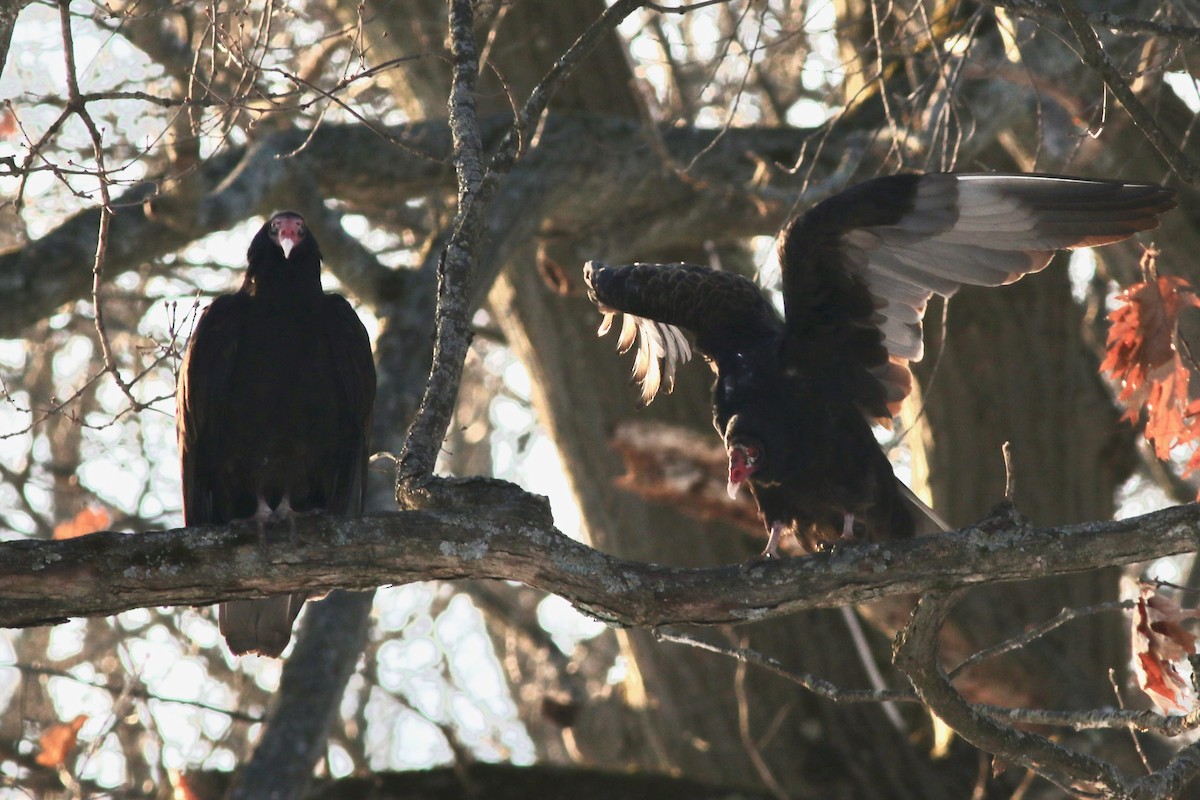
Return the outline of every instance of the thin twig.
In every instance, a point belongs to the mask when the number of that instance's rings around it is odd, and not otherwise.
[[[1148,34],[1184,40],[1196,44],[1200,44],[1200,28],[1125,16],[1104,11],[1086,13],[1085,17],[1088,22],[1097,27],[1125,34]],[[1061,19],[1062,15],[1045,0],[985,0],[988,4],[1008,11],[1021,16],[1048,19]]]
[[[16,663],[5,665],[27,675],[61,678],[72,681],[81,685],[104,690],[114,695],[126,695],[140,699],[149,700],[167,704],[181,705],[222,714],[234,720],[251,724],[261,723],[264,719],[261,714],[252,714],[236,709],[232,709],[196,700],[179,699],[161,695],[146,689],[140,681],[102,679],[88,680],[69,671],[36,665]]]
[[[133,395],[131,386],[121,375],[115,360],[105,324],[101,293],[112,210],[104,157],[104,147],[100,132],[81,98],[78,84],[69,6],[71,0],[59,0],[60,24],[66,63],[66,78],[69,96],[67,110],[80,118],[88,132],[92,143],[101,200],[97,240],[93,265],[92,295],[95,326],[106,372],[110,373],[135,410],[140,410],[143,406]]]
[[[746,687],[747,661],[739,660],[735,669],[734,686],[738,720],[738,730],[743,750],[747,755],[763,783],[778,800],[788,800],[789,794],[777,779],[763,756],[761,746],[755,742],[751,729],[750,708]],[[742,636],[742,650],[747,642]]]
[[[1124,729],[1148,732],[1169,737],[1177,736],[1200,728],[1200,710],[1186,716],[1163,716],[1152,710],[1120,710],[1102,709],[1086,711],[1069,711],[1005,707],[987,704],[970,704],[971,709],[992,719],[1006,723],[1068,728],[1074,730],[1101,730]],[[777,659],[748,648],[725,646],[664,628],[656,628],[653,633],[657,640],[684,644],[732,658],[740,662],[759,666],[820,696],[838,703],[891,702],[912,702],[917,699],[912,693],[893,690],[862,690],[842,688],[823,678],[784,667]]]
[[[852,641],[872,687],[877,691],[886,691],[886,685],[854,609],[849,606],[842,606],[839,610],[850,633]],[[903,736],[909,733],[895,703],[887,701],[882,704],[882,710],[895,729]]]
[[[639,8],[647,4],[644,0],[617,0],[557,59],[552,67],[532,91],[529,98],[495,154],[490,165],[492,171],[505,172],[527,147],[531,134],[544,114],[549,102],[566,79],[605,36],[614,31],[623,20]]]
[[[1006,440],[1002,445],[1002,452],[1005,474],[1005,489],[1004,496],[1005,500],[1011,503],[1015,502],[1016,494],[1016,477],[1011,442]]]
[[[789,669],[774,658],[748,648],[723,646],[688,635],[662,628],[653,630],[656,640],[684,644],[762,667],[777,675],[802,686],[820,697],[839,703],[887,702],[892,701],[916,702],[914,693],[895,690],[846,689],[818,676]]]
[[[1161,128],[1151,112],[1142,104],[1116,68],[1104,50],[1091,24],[1073,0],[1059,0],[1064,19],[1073,31],[1080,46],[1082,60],[1101,77],[1107,87],[1122,104],[1133,121],[1143,135],[1159,152],[1179,178],[1190,185],[1200,185],[1200,172],[1192,162],[1171,140],[1167,133]]]
[[[1142,746],[1136,730],[1130,729],[1129,735],[1136,753],[1139,757],[1147,774],[1152,773],[1153,769]],[[1110,668],[1107,674],[1112,691],[1120,710],[1125,710],[1125,706],[1124,699],[1121,694],[1119,686],[1115,676],[1115,670]]]
[[[1177,736],[1200,728],[1200,711],[1184,716],[1164,716],[1153,710],[1123,710],[1101,709],[1086,711],[1069,711],[1004,707],[986,704],[974,704],[971,708],[993,719],[1016,724],[1069,728],[1073,730],[1098,730],[1127,729],[1147,732],[1169,737]]]
[[[1088,616],[1109,611],[1130,609],[1134,607],[1134,600],[1125,600],[1102,603],[1080,609],[1064,608],[1057,616],[1030,629],[1019,635],[991,647],[978,651],[962,661],[948,672],[947,676],[951,681],[968,668],[988,659],[993,658],[1023,647],[1042,637],[1068,622]]]

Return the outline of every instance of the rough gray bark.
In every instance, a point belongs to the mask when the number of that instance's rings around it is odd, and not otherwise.
[[[33,0],[6,0],[0,4],[0,75],[3,75],[13,31],[18,16],[23,8]]]
[[[452,482],[453,508],[374,515],[352,520],[309,515],[297,519],[296,545],[271,551],[264,563],[253,522],[136,534],[103,532],[63,541],[16,541],[0,543],[0,580],[6,588],[0,603],[0,626],[15,627],[58,623],[69,617],[104,615],[155,605],[196,605],[302,590],[356,589],[428,579],[485,578],[515,580],[560,595],[595,617],[616,625],[646,627],[670,624],[739,624],[785,616],[799,610],[836,607],[916,591],[1003,582],[1136,562],[1189,551],[1200,506],[1180,506],[1129,520],[1087,523],[1053,529],[1020,528],[1002,520],[953,534],[779,561],[691,568],[624,560],[571,540],[555,530],[543,500],[501,482],[463,479]]]

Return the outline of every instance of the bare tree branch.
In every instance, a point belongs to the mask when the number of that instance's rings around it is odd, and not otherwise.
[[[484,169],[482,139],[476,113],[475,83],[480,69],[474,41],[474,8],[471,0],[451,0],[449,25],[453,63],[453,80],[448,103],[457,186],[458,205],[452,232],[439,258],[435,341],[432,366],[424,395],[400,457],[397,473],[397,501],[414,508],[414,494],[427,486],[456,402],[463,365],[471,338],[468,301],[470,282],[490,201],[497,188],[497,175]]]
[[[1145,137],[1160,153],[1180,179],[1193,186],[1200,185],[1200,172],[1192,162],[1171,140],[1152,114],[1139,100],[1105,52],[1092,26],[1073,0],[1059,0],[1064,19],[1071,28],[1081,48],[1081,59],[1101,77],[1108,88],[1120,101]]]
[[[155,605],[196,605],[303,590],[359,589],[420,580],[478,578],[514,580],[564,597],[586,613],[615,625],[647,627],[688,623],[704,625],[755,621],[806,610],[866,602],[891,595],[1049,576],[1147,560],[1194,550],[1200,505],[1171,508],[1133,519],[1040,529],[984,525],[944,535],[783,560],[693,569],[630,562],[604,554],[563,536],[555,529],[543,500],[497,480],[461,479],[450,482],[457,501],[451,509],[402,512],[350,520],[309,514],[298,519],[295,546],[271,549],[264,564],[253,522],[130,535],[106,532],[65,541],[16,541],[0,544],[0,625],[14,627],[54,623],[73,616],[95,616]]]
[[[1087,730],[1124,728],[1155,733],[1165,736],[1175,736],[1200,728],[1200,710],[1184,716],[1165,717],[1155,711],[1133,711],[1104,709],[1087,711],[1070,711],[1003,707],[979,703],[975,708],[990,718],[1016,724],[1063,727],[1075,730]],[[817,675],[789,669],[777,659],[750,648],[725,646],[669,629],[656,629],[654,635],[657,640],[684,644],[761,667],[835,703],[920,702],[915,693],[901,690],[873,690],[845,688]],[[990,649],[968,660],[973,663],[995,653]],[[957,669],[948,675],[951,680]]]
[[[655,631],[655,638],[662,641],[684,644],[733,658],[741,662],[759,666],[800,685],[817,695],[837,703],[873,703],[897,701],[918,702],[915,693],[903,691],[880,691],[865,689],[850,689],[841,687],[828,680],[816,675],[790,670],[776,659],[746,647],[730,647],[703,640],[687,634],[660,629]]]
[[[613,260],[636,258],[640,249],[701,240],[718,230],[728,237],[773,234],[784,221],[800,179],[779,173],[766,188],[754,183],[764,161],[791,163],[811,131],[787,128],[730,130],[712,157],[701,161],[696,172],[706,191],[662,175],[660,155],[642,146],[644,137],[636,120],[550,115],[542,127],[539,162],[521,175],[524,192],[545,198],[548,226],[566,225],[605,244],[604,253]],[[306,138],[304,131],[290,130],[258,139],[252,148],[234,148],[209,160],[186,180],[202,183],[196,196],[218,195],[199,203],[170,204],[170,197],[151,199],[148,214],[142,204],[155,196],[153,185],[138,187],[115,199],[105,271],[114,275],[180,249],[213,230],[296,203],[289,177],[310,177],[321,197],[340,200],[349,212],[362,213],[452,189],[444,159],[452,148],[448,127],[443,120],[389,128],[428,158],[386,144],[360,126],[325,124],[300,154],[280,165],[278,155],[292,151]],[[89,296],[92,275],[77,268],[93,259],[100,212],[94,209],[78,213],[44,236],[16,250],[0,253],[0,336],[13,337],[66,302]],[[675,159],[685,161],[707,145],[714,135],[711,131],[668,128],[662,140]],[[622,204],[649,209],[687,204],[689,214],[665,217],[650,229],[611,214],[618,197]],[[495,141],[511,122],[511,117],[495,116],[480,120],[484,140]],[[367,303],[384,289],[363,278],[353,289]],[[340,276],[345,255],[329,252],[329,267]],[[354,266],[349,271],[366,276],[379,274],[374,266]],[[578,230],[581,220],[590,220],[588,229]],[[265,185],[248,186],[252,180],[266,181]]]
[[[1032,731],[1001,725],[998,720],[1060,724],[1073,717],[1080,728],[1099,726],[1088,723],[1123,724],[1138,728],[1137,717],[1129,712],[1089,712],[1082,714],[1005,709],[969,704],[955,689],[939,664],[938,631],[961,593],[962,589],[934,592],[923,596],[907,628],[901,634],[895,652],[895,663],[909,678],[922,702],[966,740],[1008,762],[1019,764],[1075,794],[1088,794],[1143,799],[1173,797],[1200,772],[1200,745],[1193,744],[1176,753],[1167,766],[1146,776],[1125,775],[1112,763],[1072,749]],[[1195,723],[1194,715],[1184,718],[1173,718]]]
[[[472,280],[492,199],[498,190],[500,176],[509,171],[528,142],[532,123],[541,118],[552,95],[587,53],[624,18],[643,4],[638,0],[618,0],[559,59],[535,89],[507,133],[490,165],[485,167],[479,121],[476,116],[475,85],[480,68],[474,42],[474,12],[471,0],[450,0],[450,27],[453,79],[449,101],[450,127],[454,142],[453,159],[457,175],[458,207],[451,234],[438,265],[437,323],[433,363],[426,391],[400,458],[397,476],[397,499],[413,507],[417,493],[424,495],[433,487],[428,483],[457,398],[463,362],[471,339],[469,320]]]
[[[926,594],[920,601],[911,621],[901,636],[896,649],[896,663],[909,678],[922,701],[955,731],[977,746],[1006,760],[1034,771],[1061,786],[1070,787],[1076,791],[1097,791],[1102,787],[1127,791],[1127,781],[1114,766],[1103,760],[1073,751],[1038,734],[1000,725],[974,708],[954,689],[941,668],[938,658],[937,633],[961,593],[961,589]]]
[[[1126,16],[1106,11],[1097,11],[1084,14],[1086,19],[1092,26],[1127,34],[1149,34],[1178,39],[1200,45],[1200,28]],[[1047,0],[985,0],[991,5],[1025,17],[1045,19],[1063,19],[1062,12],[1057,3],[1052,3]]]

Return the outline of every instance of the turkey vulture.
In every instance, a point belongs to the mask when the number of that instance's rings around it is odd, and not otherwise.
[[[281,519],[294,527],[293,512],[321,511],[342,515],[361,514],[368,454],[368,434],[376,383],[370,340],[362,323],[345,297],[321,290],[321,250],[302,217],[287,210],[273,216],[256,234],[248,249],[248,268],[239,292],[218,296],[201,316],[182,363],[177,394],[177,429],[181,456],[184,519],[187,526],[251,518],[257,521],[265,554],[265,523]],[[278,657],[290,641],[292,624],[307,596],[303,592],[255,600],[220,603],[218,623],[231,651]]]
[[[713,422],[727,449],[730,495],[748,482],[770,537],[763,556],[775,556],[781,536],[791,533],[810,552],[838,540],[901,538],[942,526],[896,478],[871,429],[871,421],[889,423],[912,388],[908,364],[922,358],[921,320],[932,293],[950,296],[963,284],[999,286],[1046,267],[1056,250],[1109,244],[1158,226],[1157,216],[1175,205],[1173,192],[1157,186],[1046,175],[930,173],[893,175],[869,180],[825,200],[787,224],[778,239],[784,313],[782,318],[756,285],[745,277],[691,264],[636,264],[614,267],[590,261],[583,269],[591,298],[605,315],[599,334],[607,332],[617,312],[625,314],[618,348],[623,352],[639,341],[633,377],[642,385],[641,402],[649,403],[663,385],[670,392],[676,366],[691,356],[681,329],[688,330],[715,372]]]

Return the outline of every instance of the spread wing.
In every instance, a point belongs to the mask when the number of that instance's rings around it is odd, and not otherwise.
[[[216,457],[204,444],[213,440],[206,432],[220,427],[221,416],[226,413],[224,399],[228,396],[232,367],[247,304],[244,294],[218,296],[200,317],[180,369],[177,391],[177,435],[181,457],[184,519],[186,525],[228,521],[220,518],[214,506],[215,477],[217,468]]]
[[[352,432],[339,443],[337,463],[330,465],[327,492],[329,511],[354,515],[362,513],[368,458],[372,410],[376,389],[376,377],[369,337],[361,321],[348,301],[340,295],[326,294],[323,299],[321,309],[336,370],[335,380],[342,396],[345,418],[339,428]]]
[[[870,416],[890,420],[912,388],[908,363],[923,356],[921,321],[931,294],[951,295],[962,285],[999,286],[1046,267],[1056,250],[1109,244],[1158,226],[1157,216],[1175,205],[1173,192],[1157,186],[1044,175],[930,173],[875,178],[829,198],[794,220],[779,238],[787,332],[785,358],[799,367],[832,376]]]
[[[676,367],[690,358],[691,350],[680,329],[692,332],[697,349],[721,366],[730,363],[742,353],[777,343],[783,323],[756,285],[746,277],[692,264],[635,264],[613,267],[591,260],[583,269],[591,298],[605,314],[599,333],[607,333],[617,313],[624,313],[618,348],[622,353],[639,343],[632,379],[640,383],[642,404],[651,402],[661,387],[671,392]]]

